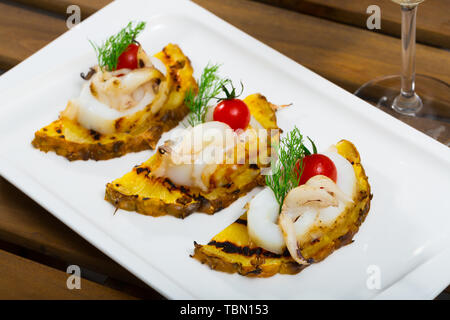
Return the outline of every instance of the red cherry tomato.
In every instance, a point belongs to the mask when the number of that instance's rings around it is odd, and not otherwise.
[[[303,167],[303,172],[300,179],[299,185],[305,184],[311,177],[318,175],[323,175],[328,177],[335,182],[337,181],[337,170],[335,165],[332,160],[328,157],[322,154],[310,154],[312,155],[305,156],[302,163]],[[297,175],[299,175],[300,170],[299,166],[300,164],[298,161],[296,168]]]
[[[217,105],[214,111],[213,116],[214,121],[219,121],[228,124],[231,128],[235,130],[240,129],[244,129],[249,125],[251,115],[248,107],[242,100],[238,99],[228,99],[224,100]]]
[[[119,56],[116,70],[127,68],[125,69],[135,69],[138,67],[138,63],[137,54],[140,46],[132,42],[123,53]]]

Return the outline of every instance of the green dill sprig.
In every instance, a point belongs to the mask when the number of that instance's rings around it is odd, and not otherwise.
[[[97,55],[98,63],[99,67],[108,71],[112,71],[117,68],[118,60],[119,56],[125,51],[130,44],[134,42],[139,33],[145,28],[146,22],[139,22],[135,24],[133,22],[129,22],[127,26],[117,33],[117,34],[110,37],[100,46],[89,40],[95,51]]]
[[[272,174],[266,176],[266,183],[273,191],[280,206],[280,210],[287,193],[292,189],[298,186],[303,169],[303,158],[311,153],[304,144],[303,137],[299,130],[296,126],[293,130],[288,133],[285,137],[281,139],[279,144],[276,148],[277,154],[277,158],[272,164]],[[308,137],[313,147],[313,153],[317,152],[314,142]],[[298,162],[299,169],[296,168]]]
[[[205,115],[208,110],[208,104],[212,98],[216,98],[230,80],[228,79],[221,79],[217,73],[220,65],[216,64],[212,65],[208,64],[204,69],[200,78],[198,88],[198,92],[196,95],[194,90],[190,89],[186,92],[185,101],[186,104],[190,110],[190,113],[188,119],[188,123],[193,126],[204,122]]]

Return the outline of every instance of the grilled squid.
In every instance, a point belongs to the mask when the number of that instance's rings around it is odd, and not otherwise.
[[[130,128],[117,126],[117,121],[124,119],[129,121],[124,121],[132,124],[133,120],[138,121],[142,118],[141,110],[153,114],[157,113],[168,98],[168,89],[165,77],[153,64],[141,47],[138,56],[140,67],[134,70],[126,69],[111,71],[102,70],[97,66],[93,68],[95,72],[84,85],[78,98],[70,100],[65,110],[61,113],[62,117],[77,121],[81,126],[103,134],[109,134],[121,131],[126,131]]]
[[[249,204],[247,212],[247,226],[250,238],[254,244],[269,251],[279,254],[282,254],[286,246],[281,230],[278,224],[279,209],[279,205],[272,190],[267,187],[255,196]]]
[[[217,171],[225,166],[226,175],[229,176],[235,171],[239,169],[239,165],[245,163],[246,159],[251,158],[256,161],[260,155],[258,146],[263,145],[261,141],[266,141],[267,135],[258,136],[254,130],[247,130],[243,132],[235,132],[228,124],[217,121],[208,121],[189,128],[175,134],[175,138],[166,141],[164,145],[159,148],[157,159],[153,165],[151,175],[155,177],[162,177],[167,178],[174,183],[181,186],[192,187],[198,188],[203,191],[209,191],[213,186],[217,187],[217,181],[221,181],[224,179],[214,179]],[[249,145],[256,146],[250,150]]]
[[[264,249],[281,255],[286,248],[296,262],[304,265],[311,263],[301,255],[302,244],[319,238],[323,235],[320,230],[332,225],[352,202],[356,192],[356,177],[352,166],[348,160],[338,154],[335,147],[331,147],[328,151],[322,153],[331,158],[337,169],[337,183],[325,176],[319,175],[310,178],[305,184],[291,190],[285,198],[280,211],[280,207],[272,190],[268,186],[250,201],[247,212],[247,223],[249,236],[254,244]]]
[[[222,162],[221,159],[225,159],[227,149],[223,147],[226,145],[228,149],[234,148],[236,138],[236,134],[227,124],[215,121],[203,123],[185,130],[177,137],[173,140],[166,141],[164,145],[159,148],[158,162],[152,171],[151,176],[169,178],[172,182],[178,185],[199,188],[204,191],[209,189],[211,176]]]
[[[291,190],[285,198],[279,218],[279,225],[282,231],[286,246],[294,260],[301,264],[307,264],[311,263],[303,257],[299,245],[303,242],[309,228],[315,225],[321,224],[320,215],[320,210],[330,207],[338,208],[340,202],[345,204],[353,201],[349,197],[342,192],[332,180],[325,176],[318,175],[309,179],[307,183]]]

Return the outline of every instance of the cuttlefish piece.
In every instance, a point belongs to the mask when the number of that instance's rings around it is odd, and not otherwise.
[[[308,180],[306,184],[300,186],[293,189],[289,192],[284,200],[278,222],[282,232],[287,247],[293,259],[300,264],[307,265],[312,263],[302,256],[298,239],[301,236],[296,234],[294,223],[302,214],[309,210],[317,210],[331,206],[337,207],[340,200],[346,202],[353,201],[345,194],[344,194],[332,180],[325,176],[317,175]]]

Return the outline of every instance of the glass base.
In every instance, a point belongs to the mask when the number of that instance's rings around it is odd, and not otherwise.
[[[438,79],[423,75],[416,75],[416,96],[406,97],[400,95],[401,79],[399,75],[392,75],[380,77],[368,82],[359,88],[355,93],[355,95],[404,122],[419,130],[450,147],[450,85]]]

